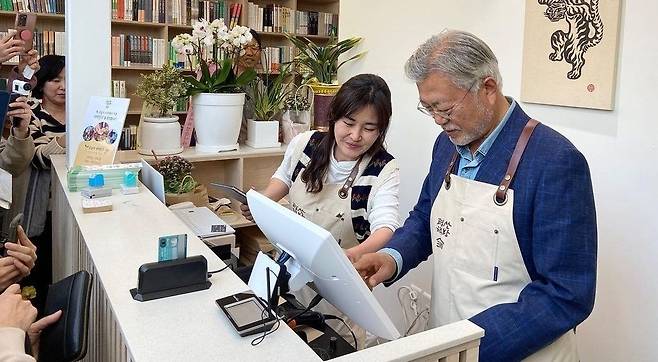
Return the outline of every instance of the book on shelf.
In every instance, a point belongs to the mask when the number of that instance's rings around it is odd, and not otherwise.
[[[293,47],[289,46],[279,46],[277,47],[266,47],[262,49],[261,56],[261,63],[264,70],[271,72],[276,72],[280,70],[281,64],[288,63],[292,61],[293,53]]]
[[[148,36],[129,34],[120,34],[111,37],[111,62],[112,66],[130,66],[134,65],[151,66],[155,68],[161,68],[165,61],[165,50],[166,44],[164,39],[159,39]]]
[[[247,2],[247,26],[257,31],[270,32],[286,32],[291,33],[295,31],[294,15],[294,10],[286,7],[275,4],[269,4],[264,7],[262,7],[255,3]]]
[[[0,10],[5,11],[24,11],[48,14],[64,14],[65,4],[65,0],[0,0]]]
[[[167,4],[167,1],[171,2],[172,0],[112,0],[112,20],[126,20],[153,23],[166,23],[165,12]]]
[[[119,150],[137,150],[137,125],[130,125],[123,128],[119,145]]]
[[[302,35],[308,35],[329,36],[337,34],[338,22],[338,15],[336,14],[313,11],[296,11],[295,16],[295,33]]]
[[[126,84],[125,80],[112,80],[112,97],[122,98],[126,98],[127,97],[126,90]]]

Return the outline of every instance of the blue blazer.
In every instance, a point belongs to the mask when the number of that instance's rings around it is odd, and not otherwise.
[[[582,322],[592,311],[595,296],[597,240],[595,208],[590,173],[585,157],[566,138],[541,123],[535,130],[524,153],[510,188],[514,190],[513,221],[517,238],[525,264],[532,281],[522,290],[516,303],[495,305],[469,319],[486,331],[479,350],[482,361],[510,361],[519,360],[537,351]],[[402,255],[403,262],[397,280],[432,254],[429,224],[431,207],[441,187],[446,169],[456,149],[444,132],[436,138],[429,173],[426,177],[417,203],[402,227],[396,231],[386,247],[397,250]],[[529,118],[518,105],[494,142],[482,163],[475,180],[496,185],[502,180],[518,138]]]

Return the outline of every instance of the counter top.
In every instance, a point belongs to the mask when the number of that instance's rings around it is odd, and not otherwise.
[[[229,269],[211,276],[212,287],[206,290],[145,302],[138,302],[132,299],[129,290],[136,287],[139,265],[157,260],[157,241],[159,236],[188,233],[188,255],[203,255],[208,261],[209,270],[221,269],[225,264],[149,191],[140,184],[140,194],[123,195],[115,189],[112,197],[113,211],[88,214],[82,213],[80,193],[64,191],[77,225],[86,245],[128,348],[135,361],[188,361],[257,360],[261,361],[302,360],[320,360],[314,352],[286,325],[282,323],[277,331],[269,336],[258,346],[251,346],[250,342],[255,336],[242,338],[237,334],[226,317],[215,304],[216,299],[247,290],[247,286]],[[66,186],[66,171],[64,155],[53,155],[52,162],[57,180],[52,180]]]

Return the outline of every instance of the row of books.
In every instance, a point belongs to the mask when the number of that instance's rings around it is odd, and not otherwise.
[[[112,86],[111,91],[112,97],[125,98],[127,98],[126,87],[126,81],[124,80],[112,80]]]
[[[167,41],[164,39],[159,39],[148,36],[129,34],[122,34],[111,37],[111,62],[112,66],[148,65],[159,68],[165,63],[167,56],[165,52]]]
[[[40,57],[46,55],[52,54],[61,55],[65,55],[66,49],[65,32],[52,31],[48,30],[34,30],[33,47],[38,53]],[[16,56],[8,61],[12,63],[18,63],[20,57]],[[6,36],[8,32],[0,32],[0,39]]]
[[[171,6],[166,9],[166,19],[168,24],[187,25],[192,25],[192,21],[201,18],[211,21],[215,19],[222,18],[230,29],[238,24],[242,8],[242,3],[231,3],[227,0],[168,0]]]
[[[295,19],[294,15],[295,11],[293,9],[274,4],[269,4],[263,7],[251,2],[247,2],[247,18],[247,26],[257,31],[272,32],[284,32],[293,33],[295,30]]]
[[[296,23],[295,33],[302,35],[310,35],[329,36],[337,34],[338,22],[338,15],[336,14],[312,11],[296,11],[295,16],[295,25]]]
[[[0,10],[5,11],[23,11],[40,13],[59,14],[64,14],[64,8],[65,0],[0,0]]]
[[[171,0],[112,0],[112,19],[119,20],[129,20],[145,22],[161,23],[165,23],[167,3],[171,3]]]
[[[267,47],[262,50],[261,57],[261,62],[262,66],[265,71],[274,72],[279,71],[282,64],[291,62],[293,57],[293,47],[289,46],[281,46],[277,47]]]
[[[137,125],[130,125],[123,128],[121,133],[121,137],[119,143],[119,150],[137,150]]]

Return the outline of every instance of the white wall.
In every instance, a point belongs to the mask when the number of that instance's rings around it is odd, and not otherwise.
[[[110,20],[111,10],[107,1],[90,1],[70,0],[65,2],[66,61],[67,99],[66,105],[67,121],[67,164],[72,165],[75,159],[75,155],[80,140],[79,133],[83,126],[85,113],[90,96],[110,96],[111,66]]]
[[[594,312],[578,329],[579,347],[582,361],[658,361],[658,350],[652,347],[658,338],[658,212],[658,129],[655,86],[658,82],[658,48],[655,16],[658,12],[658,2],[649,0],[623,2],[620,29],[620,52],[618,68],[615,111],[600,111],[552,106],[521,104],[529,114],[559,131],[571,140],[586,156],[592,173],[597,209],[599,244],[597,297]],[[341,1],[340,16],[340,38],[356,35],[366,38],[361,47],[369,52],[365,58],[341,70],[341,81],[361,72],[376,73],[385,78],[392,90],[394,114],[388,137],[389,150],[400,160],[402,181],[401,210],[404,217],[413,206],[429,163],[432,144],[440,130],[431,120],[416,111],[417,93],[415,86],[404,77],[403,64],[415,48],[431,35],[447,27],[471,31],[485,40],[498,56],[504,83],[505,93],[518,99],[520,95],[525,0],[494,1],[488,0],[454,1],[421,0],[403,3],[371,0],[349,1]],[[416,272],[408,279],[428,289],[431,272],[431,266],[425,266],[420,272]],[[385,307],[392,308],[398,304],[394,297],[381,298]],[[379,295],[394,296],[393,291],[378,291]],[[397,309],[394,316],[398,323],[401,319]]]

